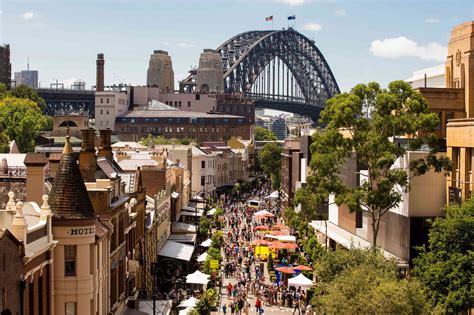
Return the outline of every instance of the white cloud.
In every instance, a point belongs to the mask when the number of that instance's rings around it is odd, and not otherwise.
[[[320,24],[314,23],[308,23],[303,26],[304,31],[305,30],[310,31],[318,31],[322,29],[322,26]]]
[[[196,47],[196,45],[191,43],[183,42],[181,42],[177,44],[178,47],[185,48],[189,48]]]
[[[430,18],[425,19],[425,22],[428,23],[432,24],[435,23],[439,23],[440,21],[440,19],[432,17]]]
[[[277,2],[283,3],[288,5],[291,6],[298,6],[303,5],[303,4],[308,2],[308,0],[277,0]]]
[[[21,18],[25,20],[29,20],[33,18],[34,17],[34,13],[30,11],[26,12],[20,15]]]
[[[445,60],[447,53],[447,48],[436,42],[430,43],[426,45],[420,45],[414,41],[402,36],[395,38],[388,38],[381,40],[375,40],[371,42],[370,52],[375,56],[383,58],[389,58],[391,59],[405,57],[412,57],[419,58],[423,60],[432,60],[440,62]]]
[[[338,9],[334,11],[334,13],[336,16],[343,17],[347,15],[347,13],[345,9]]]

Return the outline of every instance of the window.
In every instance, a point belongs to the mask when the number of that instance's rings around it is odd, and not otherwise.
[[[109,110],[106,110],[106,114],[109,115]]]
[[[206,165],[205,161],[201,161],[201,168],[205,169],[203,168],[205,168],[205,163]]]
[[[195,96],[195,100],[200,100],[200,94],[196,94]]]
[[[177,107],[178,106],[178,102],[176,101],[174,101],[174,106]]]
[[[101,104],[103,104],[103,98],[101,98],[100,101]]]
[[[191,107],[191,102],[189,100],[187,103],[188,108],[189,107]]]
[[[133,118],[131,119],[130,120],[131,123],[135,123],[135,119]]]
[[[101,108],[100,112],[101,116],[103,114],[103,110]]]
[[[66,303],[65,306],[65,312],[66,310],[65,314],[68,315],[75,315],[76,313],[76,303]]]
[[[178,107],[181,107],[182,103],[180,100],[178,103]]]
[[[74,276],[76,275],[75,270],[76,250],[76,249],[75,245],[66,245],[64,246],[65,256],[65,276]]]
[[[106,101],[107,104],[109,104],[109,98],[107,98]]]
[[[201,176],[201,186],[205,186],[205,176]]]

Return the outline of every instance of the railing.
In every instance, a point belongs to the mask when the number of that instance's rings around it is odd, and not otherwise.
[[[0,168],[0,178],[26,178],[27,176],[27,174],[26,167],[3,167],[5,168]]]

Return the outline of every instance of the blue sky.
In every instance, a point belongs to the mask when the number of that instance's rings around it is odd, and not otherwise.
[[[271,22],[265,22],[265,17],[273,15],[275,30],[288,26],[287,16],[296,15],[296,29],[314,40],[326,58],[342,90],[346,91],[359,82],[377,81],[384,84],[393,80],[408,78],[413,71],[443,63],[451,27],[474,19],[474,1],[399,1],[395,0],[371,1],[251,0],[169,0],[162,1],[140,0],[67,0],[59,1],[49,0],[21,1],[0,0],[0,43],[11,44],[13,72],[25,69],[28,55],[31,69],[39,70],[39,80],[42,86],[48,86],[56,79],[69,82],[73,79],[84,79],[88,86],[95,84],[95,59],[98,52],[104,53],[106,60],[106,84],[120,83],[145,84],[149,55],[156,49],[166,50],[171,53],[176,79],[183,79],[190,68],[198,63],[199,53],[205,48],[215,48],[230,37],[243,31],[272,28]]]

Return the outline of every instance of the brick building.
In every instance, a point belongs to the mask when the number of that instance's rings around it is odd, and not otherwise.
[[[147,136],[148,134],[164,136],[166,138],[174,138],[179,139],[186,138],[190,138],[199,143],[207,141],[227,141],[233,136],[239,136],[245,139],[251,139],[252,119],[241,116],[236,116],[224,114],[217,114],[183,111],[161,110],[137,110],[130,111],[121,116],[117,117],[115,123],[115,130],[119,137],[123,141],[136,141]]]

